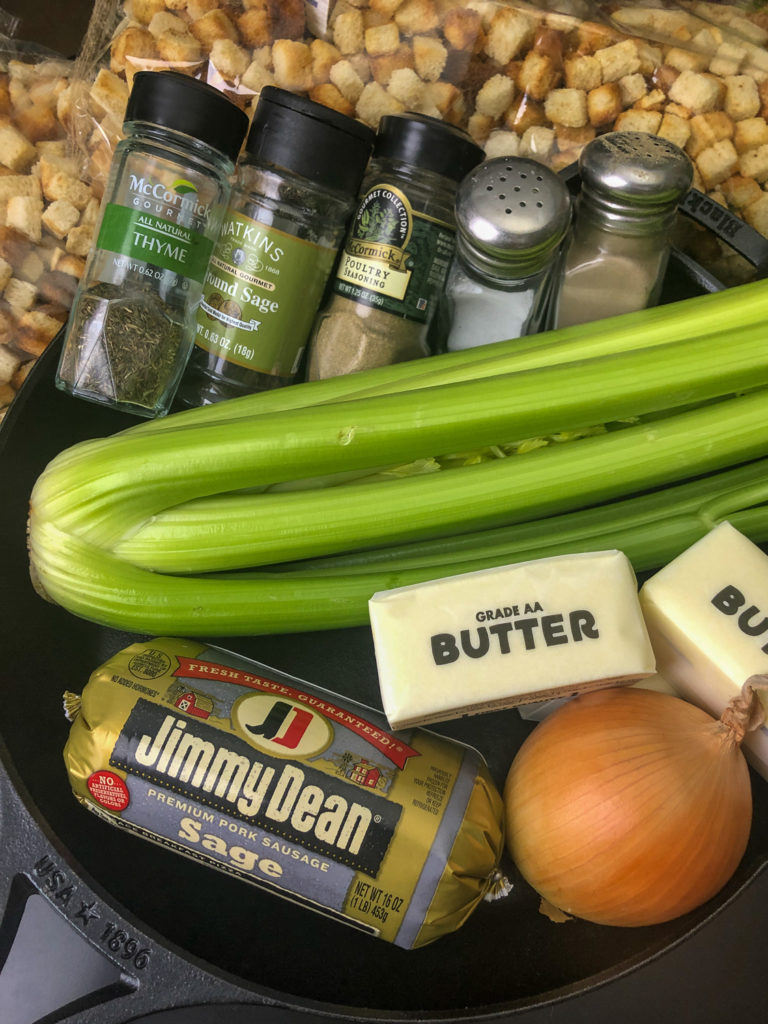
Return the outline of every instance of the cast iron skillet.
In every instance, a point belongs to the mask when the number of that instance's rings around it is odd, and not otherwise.
[[[106,435],[135,423],[135,419],[63,395],[52,386],[59,341],[39,361],[0,429],[0,692],[2,696],[0,800],[3,845],[0,851],[0,1017],[4,1024],[39,1024],[59,1020],[121,1024],[163,1009],[156,1022],[303,1020],[316,1015],[342,1020],[506,1020],[521,1014],[543,1022],[601,1020],[588,1002],[604,985],[653,962],[685,939],[717,929],[723,908],[744,907],[768,860],[768,784],[754,775],[755,816],[750,846],[732,882],[708,905],[669,924],[644,929],[612,929],[577,921],[556,925],[539,913],[537,897],[506,863],[514,888],[506,899],[481,906],[461,930],[419,951],[402,951],[106,825],[81,808],[70,794],[61,757],[68,727],[61,708],[61,692],[81,689],[93,668],[137,637],[85,623],[36,596],[29,582],[25,546],[26,502],[35,479],[51,456],[81,439]],[[221,646],[380,708],[370,630],[361,628],[324,633],[217,640]],[[513,710],[447,724],[439,730],[480,748],[500,786],[517,747],[532,727]],[[701,287],[677,269],[676,298]],[[677,1011],[676,1020],[709,1021],[710,1003],[690,1018]],[[236,1013],[206,1017],[206,1008],[241,1005]],[[639,1004],[633,1000],[618,1010],[627,1022]]]

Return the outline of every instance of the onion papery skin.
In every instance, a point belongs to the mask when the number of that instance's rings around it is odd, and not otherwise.
[[[504,790],[507,848],[523,878],[549,903],[567,914],[599,924],[629,927],[660,924],[693,910],[715,895],[733,875],[746,849],[752,818],[751,784],[746,760],[731,730],[700,709],[676,697],[635,687],[603,690],[575,697],[538,725],[522,745],[509,770]]]

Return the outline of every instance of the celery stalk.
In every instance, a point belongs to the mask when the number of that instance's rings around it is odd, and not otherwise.
[[[768,320],[768,282],[760,281],[654,308],[530,336],[347,375],[246,396],[144,422],[133,429],[147,434],[196,425],[228,422],[281,411],[381,394],[395,393],[594,358],[717,333]]]
[[[204,578],[162,575],[132,566],[47,522],[33,535],[32,552],[37,582],[47,595],[75,614],[108,626],[141,633],[199,636],[251,635],[356,626],[368,622],[367,602],[376,591],[522,560],[579,551],[617,548],[627,553],[637,571],[655,568],[676,556],[725,518],[757,542],[768,540],[768,460],[764,459],[709,477],[601,508],[525,524],[510,531],[510,543],[495,551],[464,547],[454,561],[418,566],[377,565],[359,572],[328,575],[309,566],[285,575],[268,571],[257,574],[224,574]],[[524,536],[522,547],[514,543],[517,536]]]
[[[274,415],[152,433],[133,428],[111,438],[82,443],[57,456],[39,479],[32,494],[32,523],[41,514],[103,546],[110,547],[141,527],[142,521],[195,498],[268,485],[282,481],[391,464],[592,425],[597,410],[605,421],[681,406],[768,383],[768,352],[761,323],[740,330],[584,361],[414,391],[279,412]],[[261,500],[278,495],[256,495],[243,500]],[[225,521],[235,522],[224,508]]]
[[[185,503],[158,514],[113,546],[116,555],[139,566],[165,572],[204,572],[264,564],[429,537],[523,521],[606,500],[695,473],[709,472],[737,462],[768,455],[768,436],[763,428],[768,410],[768,390],[763,390],[618,431],[584,438],[572,445],[541,448],[519,459],[503,459],[434,474],[397,479],[386,483],[355,484],[354,495],[343,488],[254,495],[222,495]]]

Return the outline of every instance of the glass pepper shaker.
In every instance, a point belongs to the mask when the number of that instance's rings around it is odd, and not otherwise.
[[[456,198],[457,250],[447,281],[445,305],[450,327],[445,348],[452,351],[519,337],[547,328],[551,287],[557,252],[570,223],[571,203],[568,189],[560,177],[542,164],[528,158],[498,157],[486,161],[463,179]]]
[[[270,85],[262,89],[237,172],[237,177],[211,261],[198,313],[195,346],[179,390],[179,400],[188,405],[199,405],[291,384],[297,376],[309,333],[357,200],[357,195],[376,134],[362,123],[307,98]]]
[[[329,297],[315,321],[310,342],[308,372],[309,379],[320,379],[426,356],[430,351],[430,339],[456,245],[454,211],[456,189],[466,174],[484,158],[483,150],[462,129],[427,115],[408,113],[382,117],[357,208],[343,247]]]
[[[672,142],[645,132],[613,132],[596,138],[583,149],[579,159],[582,187],[575,207],[574,226],[564,253],[555,321],[557,328],[586,322],[653,306],[658,302],[670,251],[670,235],[680,201],[692,184],[693,170],[689,157]]]
[[[140,72],[136,74],[126,110],[123,139],[116,146],[100,214],[96,240],[73,303],[56,379],[57,387],[74,395],[147,418],[167,414],[192,347],[195,327],[194,318],[210,256],[230,191],[230,176],[248,127],[248,117],[219,90],[177,72]]]

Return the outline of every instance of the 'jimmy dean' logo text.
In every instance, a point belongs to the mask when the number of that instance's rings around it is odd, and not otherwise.
[[[308,849],[375,876],[401,814],[401,807],[383,797],[298,762],[264,756],[254,757],[254,750],[244,740],[198,721],[188,719],[142,698],[133,709],[115,745],[109,764],[160,785],[172,782],[175,791],[301,845]]]
[[[170,206],[179,211],[190,212],[199,217],[205,216],[207,212],[207,207],[199,201],[196,187],[190,182],[179,179],[170,187],[160,182],[129,174],[129,189],[134,197],[134,205],[140,206],[142,198],[147,200],[152,199]]]

